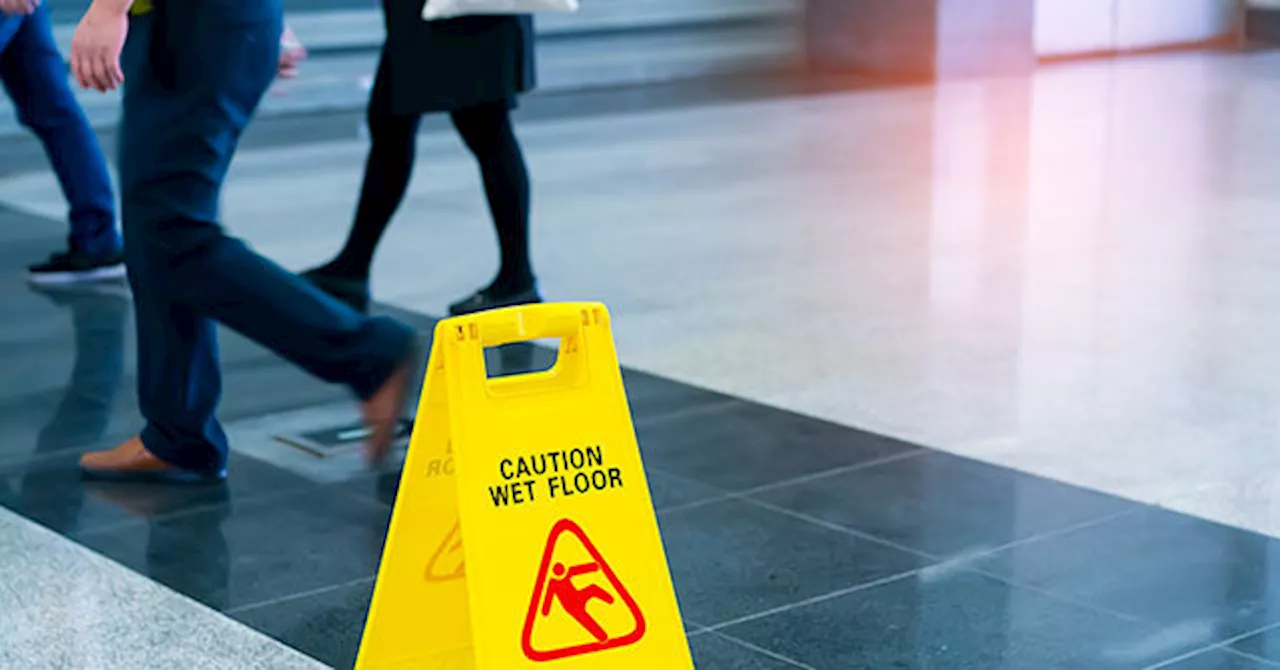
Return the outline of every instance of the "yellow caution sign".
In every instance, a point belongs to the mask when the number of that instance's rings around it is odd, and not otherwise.
[[[417,418],[356,667],[360,670],[517,670],[528,668],[591,670],[691,670],[693,666],[643,468],[614,347],[607,310],[602,305],[589,303],[518,307],[444,321],[437,328]],[[560,338],[559,359],[549,371],[490,379],[485,364],[485,348],[545,338]]]

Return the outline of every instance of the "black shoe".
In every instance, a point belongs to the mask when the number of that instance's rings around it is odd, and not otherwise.
[[[116,251],[100,255],[89,255],[76,250],[54,254],[45,262],[29,267],[29,280],[32,284],[43,285],[58,285],[118,279],[126,275],[122,251]]]
[[[325,293],[335,298],[361,313],[367,312],[371,298],[368,281],[336,276],[327,272],[322,266],[305,272],[301,276]]]
[[[543,300],[534,284],[524,289],[512,292],[499,290],[491,287],[480,290],[471,296],[450,306],[449,313],[453,316],[460,316],[490,310],[529,304],[541,303]]]

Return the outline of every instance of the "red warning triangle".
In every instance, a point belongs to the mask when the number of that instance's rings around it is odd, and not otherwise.
[[[522,645],[525,656],[536,662],[549,661],[598,652],[634,644],[644,637],[646,626],[644,616],[634,599],[578,524],[567,518],[556,523],[551,532],[544,551],[522,635]],[[536,626],[550,616],[566,614],[578,623],[583,633],[576,642],[552,648],[538,648],[534,641]],[[628,631],[609,631],[588,610],[595,601],[603,605],[626,607],[634,623]],[[576,539],[590,559],[585,563],[567,566],[560,562],[553,563],[560,540],[566,532]],[[596,584],[587,585],[589,576],[596,573],[603,577],[612,592]]]
[[[461,535],[460,521],[457,521],[434,553],[427,566],[425,573],[425,580],[431,582],[440,582],[456,580],[465,576],[465,566]]]

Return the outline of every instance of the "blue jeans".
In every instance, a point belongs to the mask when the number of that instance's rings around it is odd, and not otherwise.
[[[126,77],[120,147],[120,166],[126,258],[137,318],[139,405],[147,424],[140,437],[149,451],[170,464],[196,471],[216,471],[226,467],[228,441],[215,415],[221,391],[215,323],[222,322],[324,380],[345,385],[359,398],[371,397],[406,357],[415,340],[413,330],[393,320],[360,315],[226,235],[219,223],[219,194],[239,139],[275,76],[282,23],[280,0],[160,0],[152,13],[133,18],[122,62]]]
[[[113,192],[104,156],[90,125],[70,89],[66,65],[56,46],[46,7],[42,4],[31,16],[0,16],[0,79],[17,109],[19,121],[38,136],[52,164],[70,206],[71,248],[93,255],[111,253],[120,249],[120,238],[116,230]]]

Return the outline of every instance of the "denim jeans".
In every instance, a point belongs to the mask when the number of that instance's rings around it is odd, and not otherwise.
[[[122,243],[116,229],[114,196],[104,155],[92,130],[70,88],[67,67],[55,44],[47,9],[43,4],[30,16],[0,16],[0,78],[17,111],[19,121],[38,136],[50,160],[70,207],[70,244],[72,248],[94,255],[116,252]]]

